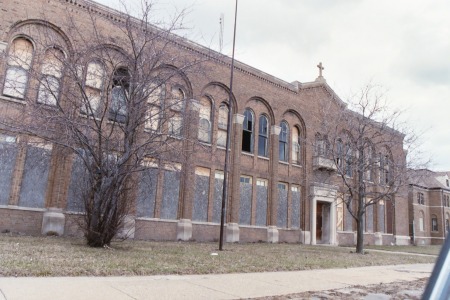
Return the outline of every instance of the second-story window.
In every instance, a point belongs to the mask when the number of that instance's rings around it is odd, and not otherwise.
[[[125,68],[120,68],[115,71],[113,78],[113,81],[111,93],[111,103],[109,111],[109,119],[122,123],[126,121],[128,110],[128,93],[130,85],[130,80],[128,72]]]
[[[288,131],[288,127],[287,123],[283,121],[280,125],[281,129],[279,139],[279,160],[282,161],[287,162],[288,160],[288,135],[289,135]]]
[[[8,53],[7,66],[5,77],[5,83],[3,89],[3,95],[20,99],[24,99],[26,89],[29,79],[29,71],[33,58],[33,53],[34,51],[32,43],[28,40],[24,38],[18,38],[13,41]]]
[[[183,129],[183,116],[185,105],[185,99],[186,95],[184,91],[181,87],[173,87],[171,90],[171,96],[169,104],[170,112],[171,110],[169,121],[169,134],[178,137],[182,136],[183,132],[182,127]]]
[[[217,137],[217,146],[224,147],[226,147],[227,134],[228,116],[228,106],[224,103],[222,103],[219,108],[218,128]]]
[[[345,175],[349,177],[352,177],[353,175],[353,155],[352,148],[350,143],[347,143],[345,146]]]
[[[300,131],[298,127],[296,126],[294,126],[292,132],[292,163],[299,165],[301,164],[301,148]]]
[[[81,112],[85,114],[92,115],[96,115],[98,111],[101,102],[103,85],[105,81],[105,70],[103,65],[99,62],[92,62],[88,63],[86,73],[85,82],[85,86],[84,90],[86,96],[82,97]]]
[[[424,205],[424,194],[420,192],[417,193],[417,198],[418,204],[423,205]]]
[[[51,48],[46,51],[44,58],[42,62],[41,71],[41,76],[39,84],[37,102],[40,103],[55,106],[59,100],[62,72],[64,55],[63,52],[55,48]]]
[[[261,115],[259,119],[259,125],[258,146],[258,155],[260,156],[267,157],[268,155],[268,121],[266,116],[262,115]]]
[[[163,107],[165,95],[165,84],[156,82],[149,85],[148,90],[148,96],[147,100],[148,106],[147,114],[145,124],[145,129],[150,130],[156,132],[161,132],[161,123],[163,112]]]
[[[208,143],[212,142],[211,141],[211,100],[207,97],[205,96],[201,98],[200,103],[199,119],[198,130],[198,139],[203,142]]]
[[[250,109],[246,109],[244,113],[243,133],[242,140],[242,151],[246,152],[253,153],[253,137],[254,121],[254,117],[253,113]]]

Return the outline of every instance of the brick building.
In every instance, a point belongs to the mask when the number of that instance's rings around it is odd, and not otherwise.
[[[449,181],[450,174],[447,172],[435,172],[425,169],[414,171],[418,175],[414,177],[414,182],[410,184],[409,193],[409,211],[410,233],[413,242],[417,245],[443,244],[444,241],[450,229],[450,185]]]
[[[354,243],[355,223],[341,202],[339,177],[335,175],[337,161],[327,154],[322,124],[324,103],[332,111],[346,110],[344,103],[320,75],[315,81],[304,83],[296,82],[288,83],[242,63],[236,62],[233,92],[233,125],[231,135],[231,164],[226,237],[229,242],[243,241],[294,242],[350,245]],[[192,60],[204,60],[202,72],[181,71],[176,84],[163,85],[164,92],[185,99],[193,99],[183,109],[197,113],[198,122],[186,122],[182,132],[177,130],[177,121],[183,117],[174,113],[171,125],[164,129],[173,135],[195,133],[199,142],[193,144],[187,139],[179,139],[179,147],[192,149],[188,160],[167,164],[160,159],[149,161],[149,171],[139,176],[151,178],[151,184],[139,186],[139,192],[129,198],[135,205],[135,215],[129,216],[127,227],[136,239],[213,241],[218,238],[222,189],[228,104],[230,59],[199,45],[172,35],[167,51]],[[107,42],[114,51],[126,53],[129,49],[121,43],[122,37],[116,28],[125,23],[126,16],[92,1],[44,0],[28,1],[0,1],[3,10],[0,22],[0,112],[3,117],[27,110],[36,105],[54,106],[68,101],[66,95],[70,85],[62,67],[45,68],[46,51],[60,51],[54,56],[69,57],[83,44],[82,40],[73,38],[73,29],[77,28],[86,37],[94,34],[90,26],[92,17],[97,19],[100,27],[108,32]],[[37,140],[22,132],[0,125],[0,229],[35,234],[47,233],[46,222],[56,215],[61,227],[49,230],[66,235],[80,234],[74,222],[81,212],[73,192],[72,181],[77,177],[75,158],[53,144]],[[380,201],[368,209],[365,222],[366,243],[374,244],[409,244],[407,193],[399,191],[390,201]],[[50,89],[57,97],[51,98],[27,72],[32,66],[50,81]],[[390,159],[401,164],[405,161],[402,145],[402,135],[392,131],[392,138],[398,141],[396,148],[389,149]],[[101,95],[101,85],[87,75],[83,76],[84,84],[90,88],[92,95]],[[100,70],[100,64],[87,60],[83,68]],[[381,183],[381,170],[375,170],[374,186]],[[20,62],[9,59],[15,55],[22,57]],[[173,62],[173,67],[181,69],[178,61]],[[68,24],[68,13],[74,23]]]

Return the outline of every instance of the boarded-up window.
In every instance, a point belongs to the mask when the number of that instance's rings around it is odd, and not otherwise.
[[[20,206],[36,208],[43,208],[45,205],[45,199],[47,187],[51,153],[51,148],[44,146],[28,146],[24,168],[24,172],[22,180],[19,201]]]
[[[207,222],[208,212],[209,188],[210,178],[210,170],[206,168],[201,168],[197,167],[195,171],[195,194],[193,206],[193,221],[200,221]]]
[[[286,228],[287,226],[287,216],[288,208],[287,210],[288,203],[287,199],[288,195],[287,184],[285,183],[278,183],[278,199],[277,220],[277,226],[280,228]]]
[[[384,200],[380,200],[377,205],[378,209],[377,214],[377,225],[378,231],[384,233],[385,231],[385,204]]]
[[[136,216],[141,217],[153,218],[155,211],[156,195],[158,175],[159,171],[158,169],[158,165],[152,161],[146,161],[145,164],[146,168],[142,173],[141,181],[140,179],[137,200],[137,209]]]
[[[295,185],[291,187],[292,203],[291,225],[292,228],[300,228],[301,205],[301,198],[300,187]]]
[[[161,219],[171,219],[173,220],[177,218],[177,214],[179,201],[180,172],[180,166],[176,165],[167,167],[164,171],[163,194],[162,202],[161,207]]]
[[[219,223],[222,221],[220,220],[221,214],[222,201],[223,191],[223,187],[224,173],[221,171],[216,171],[214,175],[215,175],[214,182],[214,189],[213,210],[213,216],[212,221],[215,223]]]
[[[11,185],[12,177],[18,151],[15,137],[6,135],[0,135],[0,198],[0,205],[7,205],[9,200]]]
[[[256,225],[261,226],[266,226],[267,214],[267,210],[268,188],[268,181],[264,179],[257,179],[256,184]]]
[[[374,215],[374,205],[370,205],[366,207],[366,213],[365,218],[366,216],[366,223],[365,221],[366,226],[365,231],[371,233],[374,231],[373,221]],[[365,203],[369,203],[371,199],[367,199]]]
[[[251,221],[252,196],[252,177],[246,176],[241,176],[240,179],[240,202],[239,219],[239,223],[242,224],[246,225],[250,225]]]

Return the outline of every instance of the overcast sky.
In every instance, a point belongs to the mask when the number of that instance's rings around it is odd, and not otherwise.
[[[425,131],[422,139],[424,143],[423,148],[433,160],[431,169],[439,171],[450,171],[450,1],[446,0],[247,0],[240,0],[238,10],[236,59],[288,82],[296,81],[307,82],[314,81],[318,74],[317,63],[322,62],[325,68],[323,75],[328,83],[344,101],[352,94],[369,82],[383,86],[387,91],[388,102],[391,107],[406,109],[404,116],[418,133]],[[159,0],[157,10],[158,17],[169,19],[175,12],[187,7],[189,11],[183,24],[191,29],[180,34],[218,51],[220,34],[219,18],[224,13],[223,53],[231,55],[235,0]],[[103,4],[117,8],[116,0],[96,0]],[[127,0],[128,6],[140,0]]]

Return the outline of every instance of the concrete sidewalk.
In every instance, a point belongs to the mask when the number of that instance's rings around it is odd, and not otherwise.
[[[430,276],[434,264],[417,264],[413,265],[382,266],[342,269],[314,270],[302,271],[212,275],[162,276],[124,277],[87,277],[17,278],[0,278],[0,299],[15,300],[66,299],[92,299],[125,300],[132,299],[136,300],[145,299],[235,299],[282,295],[311,291],[316,291],[343,288],[355,285],[364,285],[402,281],[410,281]]]

